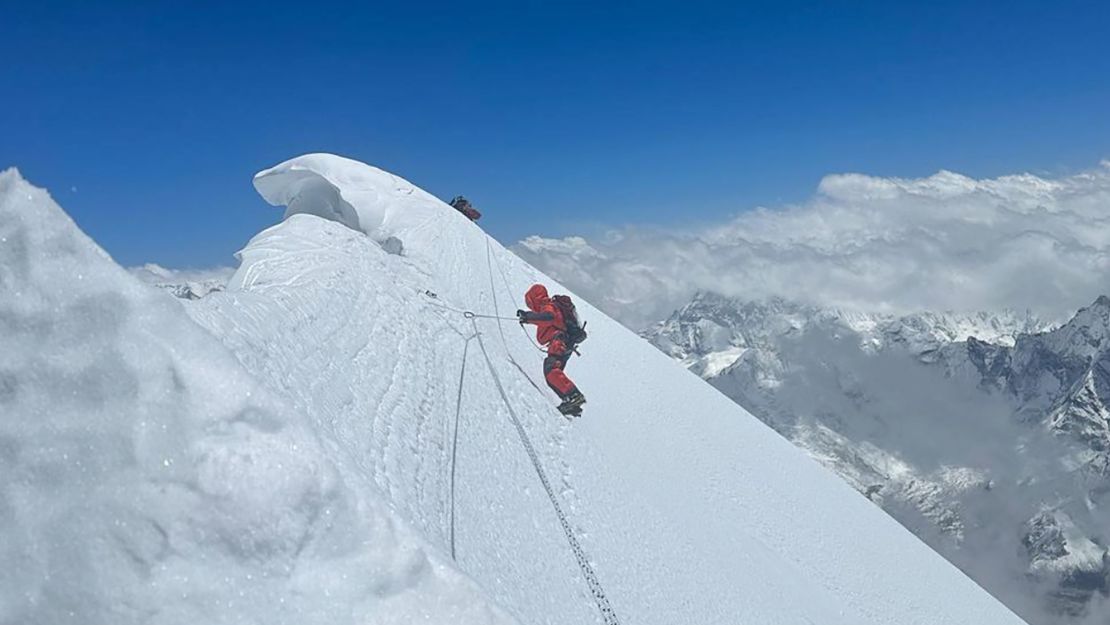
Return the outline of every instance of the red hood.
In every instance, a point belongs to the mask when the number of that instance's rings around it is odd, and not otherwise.
[[[535,284],[525,293],[525,301],[529,309],[534,312],[538,312],[542,307],[550,302],[550,300],[547,289],[542,284]]]

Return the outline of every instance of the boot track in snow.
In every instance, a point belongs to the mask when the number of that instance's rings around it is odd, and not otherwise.
[[[498,391],[510,415],[522,444],[529,457],[553,507],[591,593],[602,615],[603,621],[606,625],[619,625],[619,620],[606,595],[589,560],[579,542],[551,486],[533,445],[515,411],[509,401],[477,328],[476,323],[472,321],[480,348]]]

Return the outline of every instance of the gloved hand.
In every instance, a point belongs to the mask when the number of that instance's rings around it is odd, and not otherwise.
[[[525,318],[527,314],[527,311],[518,309],[516,313],[519,323],[523,325],[525,322]]]

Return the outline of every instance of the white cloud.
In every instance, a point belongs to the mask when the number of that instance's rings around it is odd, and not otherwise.
[[[980,180],[946,171],[921,179],[884,178],[855,174],[825,176],[813,198],[799,205],[751,210],[722,225],[686,233],[634,227],[612,232],[600,240],[527,238],[515,247],[517,252],[582,295],[634,327],[664,317],[699,288],[752,299],[774,296],[845,309],[897,313],[926,309],[962,311],[1017,309],[1054,317],[1067,314],[1110,289],[1110,160],[1087,172],[1053,179],[1027,174]]]

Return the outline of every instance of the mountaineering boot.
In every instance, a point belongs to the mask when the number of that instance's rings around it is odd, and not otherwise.
[[[582,405],[586,403],[586,399],[582,393],[576,389],[566,396],[564,400],[558,407],[559,412],[565,415],[572,415],[577,416],[581,414],[582,410]]]

